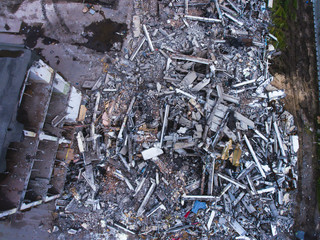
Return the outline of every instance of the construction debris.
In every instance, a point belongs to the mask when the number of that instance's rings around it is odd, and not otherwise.
[[[293,225],[292,201],[290,191],[297,187],[297,153],[299,146],[292,115],[284,110],[281,100],[285,95],[283,91],[271,86],[273,78],[268,71],[269,60],[273,54],[268,26],[270,18],[264,1],[216,1],[196,4],[192,1],[159,1],[161,20],[156,21],[145,16],[135,14],[132,45],[126,58],[119,58],[115,64],[116,69],[106,83],[100,82],[96,90],[86,90],[90,96],[86,104],[86,116],[76,134],[79,156],[84,159],[69,166],[68,181],[63,198],[68,204],[57,211],[69,230],[68,234],[76,234],[80,229],[91,232],[92,240],[125,234],[148,239],[270,239],[281,234],[291,232]],[[86,223],[85,228],[78,223]],[[103,91],[107,88],[115,91]]]

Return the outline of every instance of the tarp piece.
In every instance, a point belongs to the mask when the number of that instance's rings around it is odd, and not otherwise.
[[[194,202],[194,203],[193,207],[191,211],[196,214],[197,214],[198,210],[201,209],[206,209],[207,206],[205,202],[201,202],[197,200]]]

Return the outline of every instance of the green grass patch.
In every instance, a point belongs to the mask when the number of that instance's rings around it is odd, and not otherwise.
[[[304,125],[304,130],[308,135],[312,135],[313,133],[313,131],[311,127],[307,125]]]
[[[316,191],[317,195],[318,209],[320,212],[320,177],[318,173],[319,173],[319,167],[318,165],[317,172],[318,176],[319,176],[317,180]],[[320,138],[320,134],[317,130],[316,135],[317,141],[316,148],[316,152],[317,156],[316,156],[319,162],[320,154],[320,144],[319,140]],[[320,119],[318,116],[317,118],[316,125],[316,129],[320,129]]]
[[[316,185],[317,190],[316,188],[317,197],[318,209],[319,212],[320,210],[320,176],[317,181],[317,187]]]
[[[272,24],[269,28],[270,33],[277,37],[278,41],[278,47],[280,50],[284,50],[287,46],[286,41],[286,34],[285,34],[288,29],[288,22],[291,21],[296,21],[297,16],[296,12],[298,8],[298,4],[297,0],[275,0],[274,5],[271,11]]]

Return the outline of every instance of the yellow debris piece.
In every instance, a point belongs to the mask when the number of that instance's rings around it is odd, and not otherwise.
[[[222,160],[226,160],[229,159],[229,152],[231,148],[232,150],[232,140],[229,140],[225,147],[224,148],[222,152],[221,158]]]

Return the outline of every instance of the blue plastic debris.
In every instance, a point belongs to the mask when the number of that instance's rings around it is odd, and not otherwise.
[[[304,240],[304,238],[305,232],[303,231],[297,231],[295,234],[298,239],[300,240]]]
[[[201,202],[197,200],[194,202],[194,203],[193,207],[191,211],[196,214],[197,213],[199,209],[206,209],[206,207],[207,207],[205,202]]]

